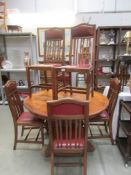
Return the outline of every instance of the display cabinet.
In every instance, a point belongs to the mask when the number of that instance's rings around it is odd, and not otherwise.
[[[126,41],[124,37],[126,33],[126,32],[131,30],[131,26],[107,26],[103,27],[98,27],[97,32],[96,50],[95,69],[95,89],[99,90],[103,90],[103,88],[107,85],[109,85],[109,79],[116,74],[117,60],[118,56],[120,55],[124,55],[126,52]]]
[[[1,65],[0,74],[0,88],[1,104],[4,104],[6,100],[4,92],[4,82],[5,84],[6,80],[11,79],[16,81],[18,86],[17,86],[21,93],[22,91],[23,93],[27,91],[26,71],[25,67],[24,62],[25,53],[29,53],[30,61],[31,59],[31,64],[36,63],[37,63],[36,59],[37,57],[36,40],[36,36],[31,33],[27,33],[19,32],[17,33],[0,33],[1,48],[0,52],[2,53],[3,57],[1,64],[5,64],[5,66],[3,65]],[[6,64],[10,64],[11,65],[6,65]]]
[[[108,85],[109,80],[113,73],[115,68],[116,55],[118,55],[119,51],[118,44],[119,46],[119,34],[120,36],[119,28],[117,27],[98,27],[97,32],[96,52],[95,67],[95,88],[100,90],[101,89],[105,86]]]
[[[129,53],[127,53],[126,49],[127,45],[127,35],[126,37],[128,31],[129,32],[130,31],[131,33],[131,26],[123,26],[121,27],[120,28],[120,32],[119,47],[119,55],[131,55],[131,42],[128,43],[129,45]],[[131,41],[131,36],[130,39]]]

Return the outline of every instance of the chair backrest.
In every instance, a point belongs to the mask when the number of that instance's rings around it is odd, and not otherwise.
[[[65,32],[63,28],[52,28],[45,31],[45,35],[44,52],[44,63],[59,63],[64,64],[64,57],[65,41]]]
[[[71,151],[70,148],[73,150],[78,149],[76,150],[82,149],[81,146],[82,145],[84,141],[84,149],[87,149],[88,126],[88,121],[89,105],[87,101],[86,102],[82,102],[67,98],[68,99],[64,99],[53,101],[51,101],[47,103],[49,123],[49,134],[51,146],[52,150],[54,148],[54,140],[56,141],[55,143],[55,147],[60,148],[60,150],[63,146],[64,144],[64,148],[70,151]],[[80,138],[84,138],[83,140]]]
[[[85,64],[92,63],[90,64],[94,65],[95,49],[96,31],[96,27],[95,25],[85,24],[87,23],[84,23],[80,24],[71,28],[71,35],[70,52],[69,56],[70,58],[70,64],[80,64],[87,63]]]
[[[110,81],[110,85],[109,90],[107,96],[109,100],[109,102],[108,111],[111,116],[113,115],[117,100],[119,92],[120,92],[121,87],[120,80],[119,82],[118,78],[112,78]]]
[[[9,106],[10,109],[12,114],[13,120],[15,122],[16,122],[18,118],[24,110],[23,107],[22,101],[20,99],[19,94],[17,88],[16,82],[11,80],[8,80],[6,84],[5,85],[5,91],[7,99]]]

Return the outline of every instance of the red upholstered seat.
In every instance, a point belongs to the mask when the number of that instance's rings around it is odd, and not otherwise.
[[[31,125],[34,121],[36,125],[36,121],[38,124],[41,124],[42,120],[37,118],[32,114],[28,112],[24,112],[22,113],[21,114],[18,119],[17,122],[17,123],[21,124],[19,123],[25,123],[30,124],[31,121]]]
[[[104,119],[109,119],[109,114],[106,110],[102,112],[101,112],[99,116],[99,118]]]
[[[109,118],[109,114],[105,109],[104,111],[100,113],[97,117],[91,119],[91,122],[95,121],[93,122],[98,121],[108,120]]]

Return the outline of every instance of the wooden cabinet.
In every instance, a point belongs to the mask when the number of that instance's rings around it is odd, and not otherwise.
[[[95,85],[96,89],[100,89],[107,85],[109,85],[109,80],[112,75],[114,71],[115,67],[116,56],[118,55],[119,51],[119,46],[118,48],[119,42],[119,34],[120,36],[119,28],[117,27],[98,27],[97,32],[96,52],[95,69]]]
[[[107,85],[109,85],[109,80],[116,72],[117,63],[117,59],[119,55],[124,55],[126,51],[126,43],[124,37],[127,31],[131,30],[131,26],[110,26],[106,26],[104,27],[98,27],[97,30],[96,52],[95,67],[95,89],[100,90],[101,90]]]

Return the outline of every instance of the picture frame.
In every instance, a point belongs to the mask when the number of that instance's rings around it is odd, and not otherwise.
[[[43,57],[44,55],[44,36],[45,38],[44,33],[46,29],[47,28],[37,28],[38,44],[38,52],[40,57]]]
[[[48,27],[42,28],[44,27],[41,27],[37,28],[38,43],[38,49],[39,57],[43,57],[44,55],[44,49],[45,35],[45,31],[49,29],[53,28],[55,27]],[[69,55],[70,41],[71,28],[69,27],[63,27],[65,30],[65,56],[68,55]]]

